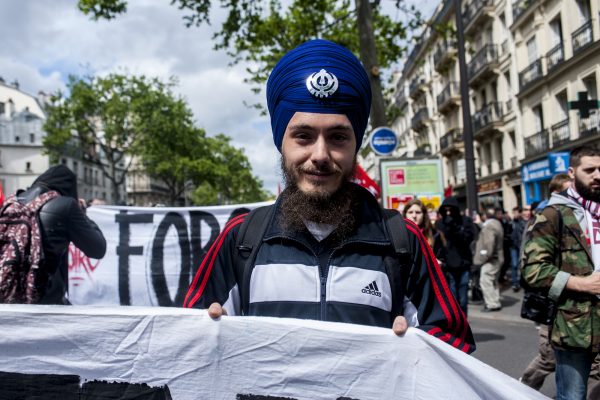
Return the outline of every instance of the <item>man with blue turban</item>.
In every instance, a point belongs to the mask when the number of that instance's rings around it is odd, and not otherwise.
[[[267,82],[267,100],[274,142],[281,155],[281,164],[286,187],[274,205],[231,219],[206,255],[194,278],[184,302],[185,307],[208,308],[211,316],[216,318],[224,314],[301,318],[390,327],[398,334],[403,334],[409,326],[415,326],[466,352],[474,351],[474,341],[465,316],[452,295],[425,238],[417,226],[409,222],[392,225],[374,197],[366,190],[351,182],[356,166],[356,154],[361,146],[368,121],[371,103],[371,90],[367,74],[358,59],[345,48],[327,40],[311,40],[288,52],[274,68]],[[399,230],[409,248],[404,259],[398,254],[393,237]]]

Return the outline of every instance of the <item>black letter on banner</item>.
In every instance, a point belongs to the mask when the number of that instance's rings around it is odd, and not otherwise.
[[[206,254],[218,236],[221,230],[218,222],[214,215],[203,211],[190,211],[191,237],[191,251],[192,257],[191,274],[192,278],[196,273],[200,265]],[[211,229],[210,237],[206,245],[202,248],[201,224],[203,220]],[[191,281],[187,283],[186,290],[191,282]]]
[[[187,224],[184,218],[180,214],[173,212],[169,212],[158,226],[156,236],[153,243],[151,265],[151,279],[158,300],[159,306],[182,306],[189,284],[190,258],[190,246],[188,236]],[[170,226],[175,226],[178,236],[181,253],[180,260],[180,273],[178,287],[174,302],[171,298],[168,288],[164,270],[164,243]]]
[[[143,255],[143,246],[129,246],[130,232],[130,224],[135,223],[153,223],[153,214],[127,214],[127,210],[122,210],[115,216],[115,220],[119,225],[119,244],[116,250],[118,257],[119,266],[118,270],[119,278],[119,296],[121,305],[131,305],[129,283],[129,255]]]

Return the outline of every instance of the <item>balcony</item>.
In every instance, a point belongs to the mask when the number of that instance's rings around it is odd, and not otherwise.
[[[481,138],[484,134],[497,129],[498,128],[503,125],[503,102],[493,102],[487,104],[478,111],[472,116],[472,123],[474,138]]]
[[[564,61],[564,47],[562,42],[557,45],[547,52],[546,56],[547,64],[547,69],[548,73],[559,64]]]
[[[426,126],[430,121],[430,117],[428,109],[426,107],[422,107],[415,113],[411,120],[411,126],[413,130],[418,130]]]
[[[569,117],[565,119],[551,126],[552,143],[552,147],[557,147],[570,141]]]
[[[473,0],[466,6],[464,11],[462,15],[464,26],[464,30],[465,34],[469,34],[478,24],[482,20],[488,17],[490,17],[494,9],[495,4],[495,0]]]
[[[525,157],[531,157],[542,153],[546,153],[549,149],[549,135],[548,131],[544,129],[543,131],[538,132],[531,136],[524,139]]]
[[[460,87],[458,82],[453,81],[448,83],[441,93],[436,97],[438,109],[442,113],[447,110],[460,105],[461,98],[460,97]]]
[[[419,75],[412,80],[409,87],[409,94],[412,99],[417,98],[421,93],[426,91],[426,79],[421,75]]]
[[[395,94],[394,93],[396,105],[402,109],[402,105],[406,103],[407,99],[407,92],[406,87],[404,81],[401,81],[397,86]]]
[[[590,20],[572,33],[572,39],[573,55],[580,51],[588,45],[592,43],[593,39],[592,38],[592,21]]]
[[[579,137],[587,137],[597,135],[600,133],[600,110],[591,110],[588,118],[581,118],[580,116],[579,123]]]
[[[449,155],[453,153],[459,153],[464,146],[463,132],[461,128],[453,128],[440,138],[440,149],[441,153],[445,155]]]
[[[469,83],[473,84],[486,77],[496,69],[499,67],[498,50],[498,46],[494,44],[487,44],[476,53],[469,63],[468,67]]]
[[[446,69],[454,60],[457,53],[457,44],[455,40],[450,40],[446,39],[440,43],[435,53],[433,58],[436,71],[440,72]]]
[[[513,23],[517,21],[518,18],[522,15],[528,10],[529,10],[531,6],[537,2],[537,0],[520,0],[512,4],[513,16]]]
[[[539,58],[532,63],[519,73],[519,86],[521,92],[526,87],[539,79],[543,77],[542,60],[543,59]]]

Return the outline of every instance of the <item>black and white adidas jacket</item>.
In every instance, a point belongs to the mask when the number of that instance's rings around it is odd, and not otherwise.
[[[242,278],[234,271],[232,259],[239,253],[235,247],[236,237],[245,215],[238,216],[229,222],[206,255],[193,280],[184,302],[184,307],[207,308],[214,302],[222,304],[229,315],[243,315],[301,318],[387,327],[392,327],[392,292],[384,261],[385,257],[395,253],[383,221],[380,207],[372,196],[365,191],[362,209],[357,211],[358,229],[341,243],[333,243],[327,239],[319,242],[308,232],[291,234],[283,231],[277,222],[278,202],[257,254],[254,267]],[[412,260],[409,270],[405,272],[394,293],[403,293],[404,303],[403,309],[410,325],[415,326],[465,352],[472,352],[475,348],[473,337],[466,318],[451,293],[429,245],[417,226],[407,221]],[[242,312],[242,296],[240,288],[247,290],[244,312]]]

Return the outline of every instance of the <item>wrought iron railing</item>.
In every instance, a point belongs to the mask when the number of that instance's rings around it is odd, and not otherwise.
[[[600,133],[600,110],[592,110],[587,118],[581,118],[580,116],[579,123],[579,137],[585,137],[592,136]]]
[[[429,112],[427,108],[423,107],[418,110],[414,115],[411,120],[411,125],[413,129],[418,127],[423,124],[424,120],[429,118]]]
[[[519,85],[521,91],[528,85],[539,79],[543,76],[542,64],[542,60],[543,59],[539,58],[532,63],[519,73]]]
[[[547,62],[547,70],[550,71],[559,64],[564,61],[564,47],[562,42],[561,42],[547,52],[546,56]]]
[[[438,46],[433,58],[434,60],[434,65],[438,65],[443,60],[444,60],[449,53],[451,49],[455,49],[457,45],[456,40],[444,39]]]
[[[552,138],[552,147],[557,147],[561,145],[570,141],[569,117],[551,126]]]
[[[468,67],[469,77],[471,78],[481,71],[485,67],[490,64],[498,62],[498,46],[495,44],[487,44],[482,48],[478,51],[469,63]]]
[[[480,130],[492,123],[501,121],[503,114],[503,102],[493,102],[487,104],[474,114],[472,118],[472,122],[473,132],[476,134]]]
[[[462,15],[465,28],[469,24],[480,11],[485,7],[494,6],[494,0],[473,0],[466,6],[465,10]]]
[[[588,20],[585,24],[576,30],[572,34],[572,41],[573,53],[576,53],[592,42],[592,21]]]
[[[426,83],[425,78],[421,75],[419,75],[412,80],[409,87],[409,92],[412,96],[417,89],[417,88]]]
[[[460,90],[459,83],[455,81],[450,81],[442,91],[436,98],[438,106],[439,107],[447,101],[452,97],[459,96]]]
[[[521,0],[516,2],[512,4],[513,17],[513,21],[516,21],[530,6],[534,4],[538,0]]]
[[[527,137],[524,141],[525,149],[525,153],[526,157],[533,156],[548,151],[549,147],[549,137],[548,130],[545,129],[539,132],[538,132],[531,136]]]
[[[454,145],[458,144],[463,142],[463,132],[461,128],[454,128],[440,138],[440,147],[442,151],[447,149]]]

